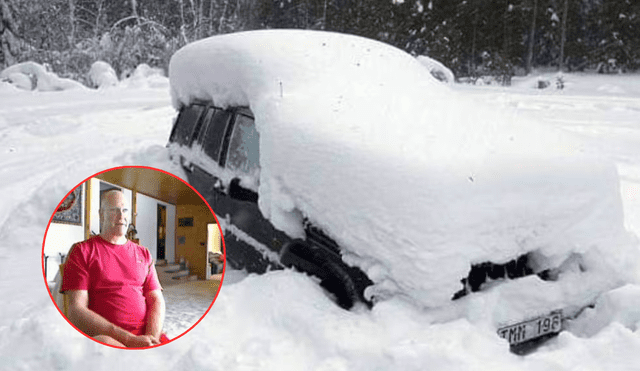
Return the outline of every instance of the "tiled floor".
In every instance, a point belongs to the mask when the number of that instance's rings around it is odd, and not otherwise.
[[[199,281],[177,280],[172,279],[173,273],[166,273],[165,270],[172,270],[176,267],[162,267],[158,266],[157,269],[160,282],[163,287],[163,293],[166,304],[166,313],[164,330],[170,338],[174,338],[190,328],[194,324],[204,315],[214,299],[220,285],[220,279],[215,279],[204,281]]]

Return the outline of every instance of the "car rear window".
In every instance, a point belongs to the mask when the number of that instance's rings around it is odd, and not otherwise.
[[[183,145],[188,145],[193,135],[193,131],[200,118],[200,117],[203,112],[205,107],[201,105],[191,105],[182,109],[179,115],[175,125],[173,134],[170,141]]]

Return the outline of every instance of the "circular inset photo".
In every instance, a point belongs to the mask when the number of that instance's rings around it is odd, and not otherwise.
[[[88,337],[105,345],[121,348],[146,348],[159,346],[175,340],[190,331],[209,311],[219,292],[225,269],[225,251],[221,228],[210,206],[196,190],[183,180],[167,172],[149,167],[128,166],[109,169],[91,176],[71,190],[61,201],[51,217],[43,241],[42,260],[44,280],[52,300],[60,312],[73,327]]]

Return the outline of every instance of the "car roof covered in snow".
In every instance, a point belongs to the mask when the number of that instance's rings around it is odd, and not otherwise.
[[[174,107],[179,108],[198,100],[212,101],[217,106],[249,106],[254,114],[260,140],[259,206],[262,213],[278,228],[295,237],[302,237],[300,218],[306,217],[323,229],[343,247],[345,261],[360,266],[376,284],[367,293],[381,297],[400,294],[426,306],[442,305],[460,288],[460,279],[466,276],[471,264],[489,261],[500,264],[526,252],[537,251],[544,264],[558,264],[573,252],[584,252],[594,246],[602,248],[624,234],[616,168],[583,155],[578,144],[560,132],[540,124],[513,118],[495,107],[483,106],[435,80],[421,63],[403,51],[383,43],[345,34],[294,30],[266,30],[216,36],[187,45],[172,57],[169,74]]]
[[[238,105],[248,105],[251,101],[268,96],[283,98],[287,96],[324,88],[333,91],[349,90],[351,94],[374,95],[387,92],[394,89],[411,89],[416,86],[425,85],[436,94],[443,91],[434,78],[415,60],[402,51],[382,43],[360,37],[336,33],[293,30],[265,30],[222,35],[199,41],[186,46],[173,56],[170,68],[174,106],[188,104],[195,98],[213,100],[217,106]],[[360,89],[352,89],[355,82],[360,85]],[[396,73],[399,67],[405,73]]]

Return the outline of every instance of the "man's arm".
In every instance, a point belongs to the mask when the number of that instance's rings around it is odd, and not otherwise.
[[[76,327],[89,336],[94,337],[100,335],[106,335],[119,342],[127,347],[145,347],[155,345],[159,343],[157,340],[152,338],[147,335],[137,336],[110,322],[106,319],[88,308],[89,298],[87,290],[69,290],[65,292],[69,297],[69,309],[67,314],[68,318]]]
[[[145,296],[147,307],[147,313],[146,334],[152,336],[156,339],[159,339],[161,335],[165,316],[165,303],[161,289],[149,291]]]

